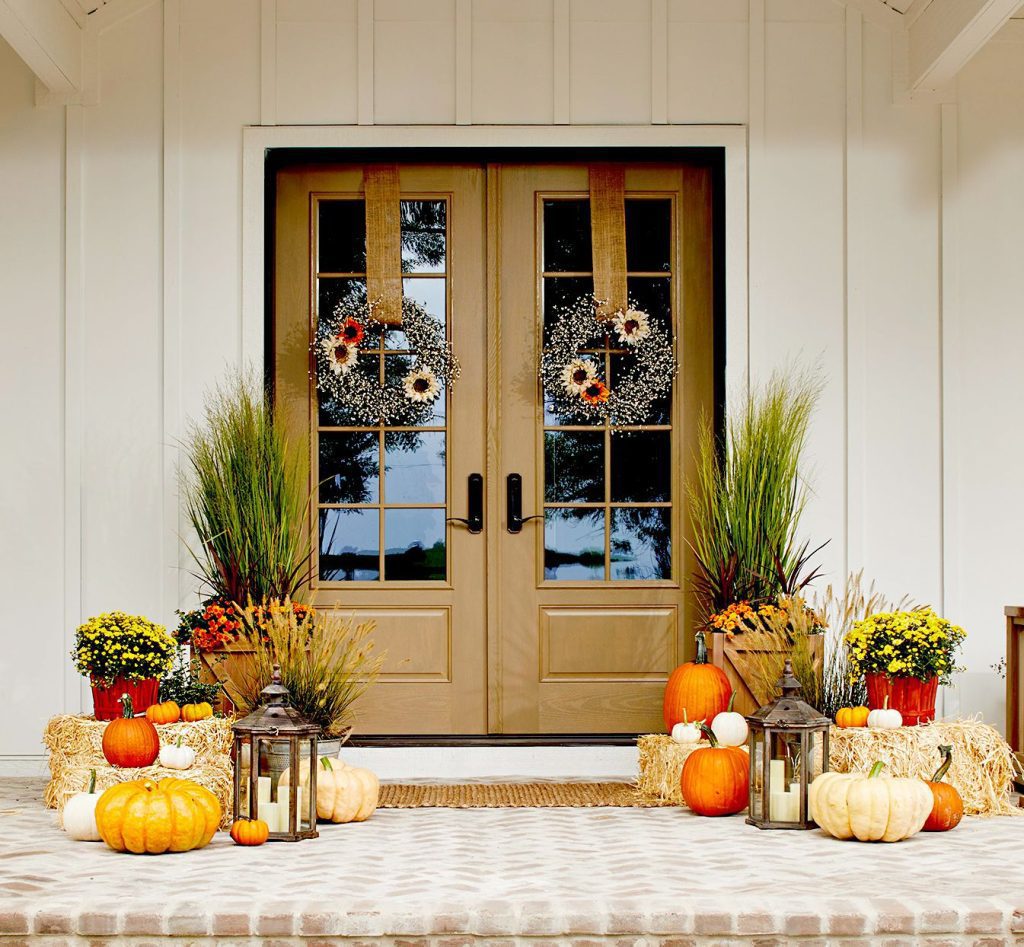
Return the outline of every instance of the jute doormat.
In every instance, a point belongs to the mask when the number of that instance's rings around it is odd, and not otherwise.
[[[642,799],[638,794],[634,784],[626,782],[541,782],[536,783],[402,784],[382,784],[380,791],[379,808],[514,808],[591,807],[655,807],[666,803]]]

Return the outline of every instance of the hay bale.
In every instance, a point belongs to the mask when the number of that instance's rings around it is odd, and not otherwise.
[[[638,739],[639,757],[639,773],[636,788],[643,799],[659,803],[685,806],[680,787],[681,772],[686,759],[700,744],[679,744],[666,734],[645,735]]]
[[[117,783],[140,778],[157,779],[171,777],[188,778],[211,790],[221,802],[225,826],[229,820],[233,777],[230,756],[232,745],[231,719],[214,717],[195,722],[157,725],[161,745],[176,743],[178,739],[196,751],[196,763],[188,770],[170,770],[157,765],[135,769],[116,768],[109,765],[102,754],[102,737],[107,724],[90,716],[62,715],[51,718],[42,737],[50,752],[49,762],[51,778],[44,792],[44,804],[62,812],[64,804],[69,796],[83,789],[88,780],[89,770],[96,769],[97,788],[101,790]]]
[[[886,772],[893,776],[930,778],[940,763],[939,745],[953,745],[953,759],[946,780],[958,790],[963,799],[965,814],[982,816],[1023,814],[1009,799],[1016,768],[1010,746],[993,727],[976,720],[952,720],[890,730],[861,728],[832,728],[830,736],[830,768],[838,772],[867,772],[876,760],[886,763]]]

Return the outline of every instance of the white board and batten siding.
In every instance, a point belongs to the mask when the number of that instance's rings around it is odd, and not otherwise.
[[[202,405],[203,391],[243,353],[243,127],[254,125],[435,125],[439,145],[452,125],[739,125],[748,130],[747,234],[729,235],[746,252],[747,350],[727,355],[757,378],[792,358],[819,360],[827,380],[809,451],[814,493],[805,526],[810,537],[832,537],[822,556],[832,581],[860,566],[887,592],[934,603],[969,629],[965,676],[947,705],[1002,721],[1001,683],[988,667],[1003,654],[1002,605],[1024,598],[1021,411],[1015,359],[1024,346],[1019,248],[1024,240],[1024,49],[1019,22],[1011,22],[962,72],[948,104],[894,103],[889,32],[851,7],[828,0],[274,0],[123,0],[91,17],[98,104],[36,108],[31,72],[0,40],[0,293],[6,344],[0,347],[0,416],[6,449],[0,471],[0,592],[4,604],[0,672],[5,709],[17,723],[0,737],[3,769],[38,765],[40,732],[49,714],[89,705],[66,654],[78,618],[119,607],[171,622],[192,586],[179,544],[175,439]]]

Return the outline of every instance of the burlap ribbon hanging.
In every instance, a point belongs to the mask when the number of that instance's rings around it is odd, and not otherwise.
[[[589,177],[594,295],[602,304],[598,313],[606,315],[627,307],[627,273],[625,231],[625,173],[622,164],[595,163],[589,166]]]
[[[367,300],[374,305],[373,317],[380,322],[389,325],[400,325],[402,320],[402,295],[399,174],[397,165],[367,165],[363,175],[366,223],[366,264]]]

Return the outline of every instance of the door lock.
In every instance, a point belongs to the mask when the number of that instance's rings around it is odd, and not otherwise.
[[[509,473],[506,479],[506,495],[507,521],[506,526],[508,533],[517,534],[521,532],[523,524],[529,521],[542,518],[542,514],[536,514],[525,517],[522,514],[522,476],[517,473]]]
[[[478,473],[473,473],[468,476],[467,487],[468,514],[466,518],[457,517],[449,517],[447,521],[460,523],[466,526],[469,532],[473,534],[478,534],[482,532],[484,519],[483,508],[483,476]]]

